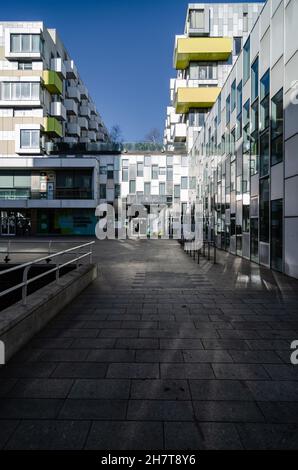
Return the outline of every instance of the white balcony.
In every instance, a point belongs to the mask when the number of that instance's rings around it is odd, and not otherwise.
[[[64,101],[64,105],[66,109],[67,114],[70,115],[77,115],[78,113],[78,104],[72,99],[65,99]]]
[[[60,102],[52,102],[50,106],[50,114],[60,120],[66,120],[66,109],[64,105]]]
[[[89,105],[81,105],[79,109],[80,115],[86,117],[90,118],[91,115],[91,111]]]
[[[66,73],[66,77],[69,79],[74,79],[78,77],[78,74],[77,69],[75,65],[73,60],[66,60],[65,63]]]
[[[78,123],[67,123],[67,125],[66,130],[68,135],[80,137],[81,133],[81,131],[80,127]]]
[[[80,100],[80,92],[77,86],[68,86],[66,92],[68,98],[71,98],[79,102]]]
[[[99,126],[98,122],[94,119],[90,119],[89,122],[89,129],[92,130],[98,131],[99,127]]]
[[[174,125],[174,129],[173,138],[174,142],[185,142],[186,140],[187,132],[187,128],[185,123],[177,123]]]
[[[88,99],[88,93],[87,89],[84,84],[79,84],[78,87],[80,92],[81,98],[82,99]]]
[[[84,117],[78,117],[78,123],[81,128],[82,129],[84,130],[88,130],[88,120]]]
[[[60,58],[55,58],[51,59],[51,64],[50,69],[57,72],[61,77],[61,78],[65,79],[66,77],[66,68],[62,59]]]
[[[96,141],[96,132],[94,131],[88,131],[88,136],[91,142]]]

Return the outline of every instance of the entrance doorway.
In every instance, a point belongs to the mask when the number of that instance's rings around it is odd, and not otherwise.
[[[10,210],[0,210],[0,236],[5,236],[26,235],[30,235],[31,229],[31,221],[30,217],[28,217],[26,213],[22,211]]]

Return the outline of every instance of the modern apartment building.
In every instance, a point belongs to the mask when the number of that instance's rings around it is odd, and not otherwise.
[[[197,193],[192,202],[197,204],[199,216],[203,218],[205,237],[216,240],[217,246],[234,254],[298,278],[298,168],[297,164],[298,128],[298,39],[297,31],[298,0],[268,0],[264,6],[223,86],[215,103],[207,115],[190,154],[189,174],[197,179]]]
[[[164,135],[164,143],[167,149],[180,148],[184,145],[188,151],[193,147],[194,139],[204,122],[206,115],[215,102],[226,79],[242,48],[243,43],[258,16],[263,3],[257,2],[253,3],[196,3],[188,5],[184,30],[184,34],[175,37],[173,64],[177,72],[177,77],[170,80],[170,98],[171,104],[167,109],[167,114]]]
[[[74,62],[61,42],[55,29],[47,29],[42,22],[0,22],[0,200],[1,222],[0,231],[2,235],[27,232],[29,227],[34,233],[42,231],[48,217],[48,210],[55,207],[55,218],[64,218],[67,224],[69,220],[77,220],[80,224],[85,216],[80,209],[87,204],[80,199],[92,199],[92,174],[93,162],[89,168],[85,161],[82,167],[73,159],[54,159],[47,156],[57,145],[61,151],[71,145],[84,146],[108,141],[108,134],[106,128],[80,77]]]

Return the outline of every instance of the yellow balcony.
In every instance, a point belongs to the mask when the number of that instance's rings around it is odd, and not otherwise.
[[[227,60],[232,52],[232,38],[224,37],[190,37],[188,38],[178,38],[174,55],[174,67],[177,69],[186,69],[190,61],[206,61]]]
[[[62,137],[63,135],[63,129],[61,123],[54,117],[48,117],[44,118],[44,132],[49,133],[57,137]]]
[[[178,88],[176,95],[175,104],[176,113],[187,113],[190,108],[207,108],[212,107],[216,100],[222,88],[216,87],[208,87],[188,88],[184,88]]]
[[[43,83],[45,88],[52,94],[62,94],[63,88],[63,83],[57,72],[50,70],[47,70],[43,71]]]

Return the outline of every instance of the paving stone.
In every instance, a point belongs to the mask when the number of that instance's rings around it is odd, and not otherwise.
[[[174,401],[170,400],[130,400],[128,406],[127,419],[132,420],[138,420],[143,421],[149,420],[165,421],[163,420],[174,421],[192,421],[194,416],[191,401],[186,401],[178,400]]]
[[[107,372],[107,377],[112,378],[159,378],[159,364],[139,363],[112,363],[114,364],[109,364]]]
[[[117,349],[106,349],[108,350],[103,349],[95,350],[94,349],[89,352],[87,359],[88,361],[101,362],[107,363],[112,362],[135,362],[135,350]],[[156,362],[151,360],[150,362]]]
[[[136,362],[158,362],[160,363],[165,362],[167,363],[172,362],[176,363],[179,362],[183,362],[183,360],[182,351],[176,350],[178,351],[172,350],[137,350],[136,353]]]
[[[188,384],[186,380],[175,380],[165,379],[161,380],[153,379],[155,380],[147,379],[145,380],[133,380],[131,388],[131,398],[134,399],[170,400],[190,400],[190,396]]]
[[[277,364],[282,362],[279,356],[273,351],[266,351],[262,350],[258,351],[248,351],[230,350],[229,353],[235,363],[244,363],[251,364],[255,363],[260,364]]]
[[[31,348],[44,349],[65,349],[69,348],[73,341],[73,338],[68,338],[62,337],[64,338],[53,338],[47,339],[43,338],[37,339],[33,339],[30,344]]]
[[[24,363],[23,365],[10,363],[0,368],[0,378],[15,378],[38,377],[49,377],[52,373],[56,367],[56,363],[52,363],[48,362],[49,363]]]
[[[183,353],[184,361],[192,363],[195,362],[200,362],[215,363],[217,362],[221,363],[232,362],[232,359],[230,355],[227,351],[219,350],[184,350]]]
[[[121,348],[126,349],[157,349],[159,348],[159,344],[158,339],[133,338],[121,338],[116,340],[116,344],[115,347],[121,349]]]
[[[40,361],[45,362],[69,362],[67,361],[74,362],[82,361],[86,360],[88,354],[88,350],[84,349],[81,349],[77,350],[45,350],[41,355],[39,359]]]
[[[63,403],[63,399],[41,399],[3,398],[0,402],[0,419],[52,419],[56,418],[59,411]]]
[[[180,364],[180,363],[175,364],[171,363],[160,363],[161,375],[162,378],[172,378],[177,379],[181,378],[192,379],[207,379],[214,378],[214,374],[210,365],[209,364],[189,363],[184,363]]]
[[[176,350],[185,349],[203,349],[202,341],[199,339],[184,339],[181,338],[177,339],[161,339],[160,342],[160,348],[163,349],[172,349]]]
[[[11,390],[15,385],[17,381],[17,379],[9,378],[0,378],[0,397],[6,396]]]
[[[236,450],[243,448],[236,429],[233,424],[223,423],[203,423],[165,422],[165,449],[182,450],[189,450],[193,449],[202,450],[206,449],[225,450],[231,449]]]
[[[284,340],[254,340],[248,339],[247,343],[252,350],[285,350],[290,351],[290,343]]]
[[[254,397],[258,401],[293,401],[297,400],[297,382],[293,381],[274,381],[270,380],[266,381],[246,381],[247,385]]]
[[[50,377],[65,378],[103,378],[106,374],[107,368],[107,364],[98,364],[90,362],[69,362],[65,363],[59,363],[54,371]]]
[[[298,380],[298,370],[297,366],[291,365],[281,365],[275,364],[277,365],[270,364],[272,365],[266,365],[264,366],[270,377],[275,380]]]
[[[130,384],[129,380],[98,379],[93,380],[78,379],[75,382],[69,395],[69,398],[90,399],[129,399]]]
[[[237,425],[238,432],[245,448],[248,449],[276,450],[285,449],[297,450],[298,434],[298,426],[294,424],[252,424],[241,424]]]
[[[90,423],[86,421],[59,421],[37,420],[33,421],[22,421],[6,446],[6,450],[78,450],[83,448],[90,427]]]
[[[99,338],[138,338],[140,332],[136,329],[128,329],[122,328],[124,329],[102,329],[99,334]]]
[[[1,420],[0,425],[0,449],[2,449],[5,445],[16,428],[18,426],[19,422],[18,420]]]
[[[146,450],[163,449],[163,424],[158,422],[122,421],[101,421],[93,423],[86,444],[86,449],[103,450],[109,449],[130,450]]]
[[[256,404],[252,402],[238,401],[195,401],[193,402],[196,418],[197,416],[198,421],[217,422],[263,422],[264,418]]]
[[[268,373],[265,370],[262,365],[256,364],[213,364],[212,366],[215,376],[220,379],[264,379],[268,379],[269,377]]]
[[[59,414],[59,419],[84,420],[94,420],[99,419],[108,420],[106,419],[115,420],[124,419],[126,414],[127,405],[127,401],[123,400],[83,399],[85,400],[75,399],[67,399],[64,404]]]
[[[9,393],[9,397],[16,398],[66,398],[73,384],[73,380],[68,379],[48,378],[27,378],[23,379],[19,379],[16,384],[13,388]]]
[[[91,349],[95,350],[96,349],[105,349],[114,348],[116,339],[112,338],[78,338],[73,341],[73,342],[71,346],[71,349],[79,349],[84,350]]]
[[[231,339],[203,339],[202,342],[205,349],[210,350],[220,349],[221,350],[229,349],[234,350],[247,350],[250,348],[245,340]]]
[[[193,400],[232,400],[249,401],[253,400],[253,396],[249,389],[245,386],[242,382],[234,380],[191,380],[189,381],[191,393]]]
[[[298,401],[294,402],[258,402],[258,405],[262,412],[267,422],[274,423],[298,423]]]

